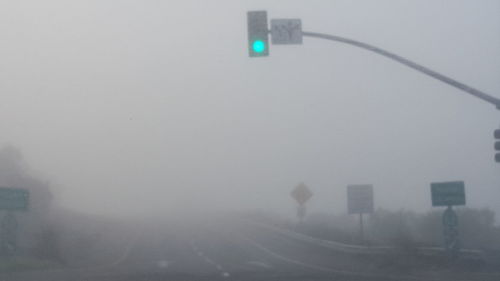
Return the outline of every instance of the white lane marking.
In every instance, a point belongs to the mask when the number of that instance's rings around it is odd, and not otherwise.
[[[200,257],[204,257],[204,253],[200,250],[199,249],[196,244],[192,241],[189,242],[189,243],[193,251]]]
[[[190,245],[193,250],[193,251],[198,252],[199,252],[199,250],[196,244],[192,241],[189,242]]]
[[[156,262],[156,265],[161,268],[166,268],[172,263],[166,260],[160,260]]]
[[[196,252],[199,257],[204,259],[204,261],[216,267],[218,271],[220,271],[222,276],[224,277],[228,277],[231,275],[227,272],[223,270],[225,269],[219,264],[218,264],[213,260],[207,256],[202,252],[199,249],[193,241],[191,241],[190,244],[194,252]]]
[[[246,264],[259,267],[266,268],[272,268],[272,266],[264,262],[258,261],[249,261],[247,262],[246,263]]]
[[[139,236],[138,236],[134,238],[136,239],[131,239],[123,253],[119,258],[109,265],[112,266],[116,266],[121,263],[127,259],[133,247],[138,239]]]
[[[323,271],[347,275],[351,275],[369,277],[374,277],[389,278],[399,280],[407,279],[418,280],[422,280],[428,277],[421,277],[421,278],[414,276],[397,276],[391,275],[373,274],[358,272],[342,270],[338,270],[321,266],[304,263],[293,259],[288,258],[277,253],[265,247],[251,239],[247,238],[253,245],[261,250],[274,257],[283,261],[294,264],[313,269]],[[431,279],[436,281],[440,279],[438,279]]]

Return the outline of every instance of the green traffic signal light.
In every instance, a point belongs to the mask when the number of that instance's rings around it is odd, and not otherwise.
[[[267,15],[266,11],[247,11],[248,31],[248,49],[250,57],[264,57],[269,55],[269,44],[268,37],[269,32],[268,28]]]
[[[266,49],[266,43],[263,42],[265,41],[259,40],[255,40],[252,45],[253,51],[257,53],[261,53],[265,51]]]

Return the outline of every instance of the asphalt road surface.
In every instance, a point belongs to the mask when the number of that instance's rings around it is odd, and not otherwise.
[[[460,268],[441,268],[432,266],[432,262],[416,261],[401,255],[389,256],[365,256],[339,253],[325,248],[289,238],[253,223],[242,220],[233,220],[214,219],[187,223],[161,224],[146,227],[126,246],[116,255],[116,259],[108,264],[89,267],[18,273],[0,276],[0,281],[68,281],[113,281],[200,280],[313,280],[469,280],[500,280],[500,274],[489,272],[460,270]]]

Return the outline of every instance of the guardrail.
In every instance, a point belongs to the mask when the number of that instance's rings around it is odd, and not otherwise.
[[[348,244],[327,240],[317,238],[289,230],[261,223],[256,223],[261,227],[267,228],[267,229],[281,234],[290,238],[320,246],[337,251],[346,253],[357,254],[386,254],[395,253],[399,251],[398,247],[388,246],[365,246]],[[422,255],[430,255],[434,256],[439,255],[445,255],[445,251],[443,248],[435,247],[416,247],[416,253]],[[483,252],[479,250],[463,249],[460,252],[462,257],[481,259],[483,258]]]

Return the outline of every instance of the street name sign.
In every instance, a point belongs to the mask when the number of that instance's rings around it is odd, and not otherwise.
[[[271,35],[273,44],[302,44],[302,27],[300,19],[271,19]]]
[[[9,210],[13,211],[18,210],[26,210],[28,206],[29,195],[29,191],[24,189],[16,188],[12,188],[0,187],[0,210]]]
[[[312,196],[313,195],[309,188],[303,183],[301,183],[298,185],[292,190],[291,195],[299,204],[300,205],[302,205],[309,200]]]
[[[347,188],[347,196],[348,214],[354,214],[373,213],[374,209],[373,196],[373,185],[348,185]]]
[[[452,182],[447,182],[431,183],[432,206],[444,206],[461,205],[465,205],[465,187],[463,181],[454,181]]]

